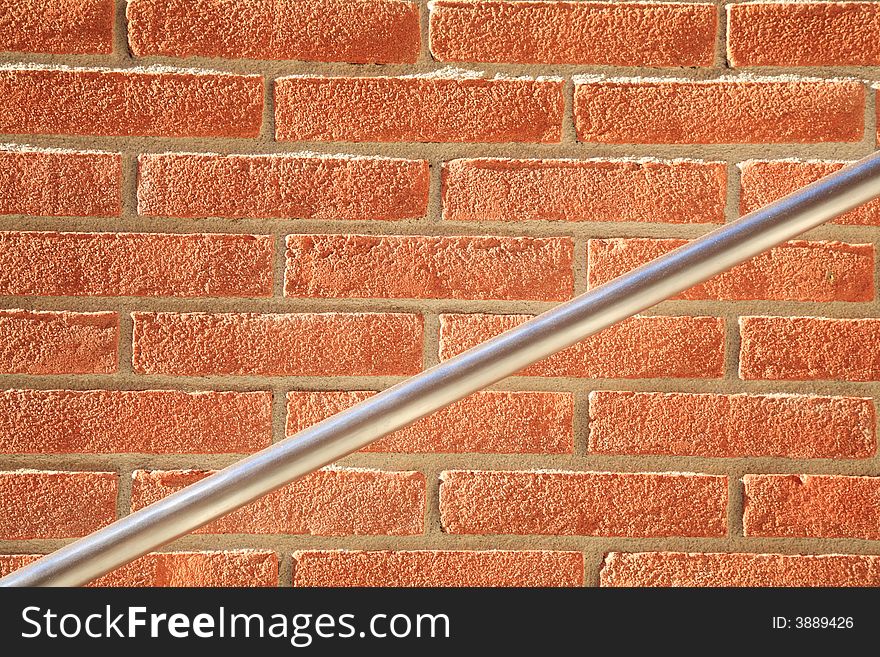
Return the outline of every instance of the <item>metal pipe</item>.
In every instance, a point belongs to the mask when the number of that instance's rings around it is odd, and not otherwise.
[[[28,565],[0,580],[0,586],[81,585],[378,439],[612,325],[662,301],[880,195],[880,151],[763,208],[715,230],[659,258],[399,384],[270,447],[256,453],[196,483]]]

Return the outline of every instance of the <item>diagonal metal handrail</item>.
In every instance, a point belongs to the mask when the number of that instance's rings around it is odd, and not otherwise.
[[[89,581],[374,441],[616,323],[646,309],[880,195],[880,152],[873,154],[767,206],[715,230],[647,264],[552,309],[515,328],[388,389],[344,411],[72,543],[1,579],[2,586],[77,586]]]

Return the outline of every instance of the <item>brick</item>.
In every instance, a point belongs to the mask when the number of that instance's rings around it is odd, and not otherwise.
[[[880,540],[880,477],[855,477],[832,475],[747,475],[743,477],[744,488],[744,508],[743,525],[745,536],[784,537],[847,538]]]
[[[727,476],[679,473],[614,473],[543,471],[523,472],[486,471],[447,471],[441,473],[440,502],[441,521],[445,531],[451,534],[518,534],[638,537],[721,537],[726,535]]]
[[[600,573],[600,587],[631,587],[635,586],[668,587],[830,587],[880,586],[880,557],[864,555],[815,555],[691,553],[659,552],[633,553],[613,552],[607,555]]]
[[[876,454],[875,411],[871,398],[788,395],[705,394],[593,391],[589,399],[590,428],[588,452],[596,454],[622,454],[721,457],[849,458],[870,458]]]
[[[262,121],[262,80],[261,76],[162,68],[124,69],[51,68],[37,65],[13,65],[0,68],[0,134],[54,134],[118,136],[197,137],[258,137]]]
[[[78,313],[61,311],[0,310],[0,374],[108,374],[116,371],[119,333],[117,312]]]
[[[4,577],[21,568],[37,560],[42,555],[32,554],[5,554],[0,556],[0,577]]]
[[[233,59],[292,60],[363,63],[415,63],[420,49],[419,9],[417,3],[382,0],[311,0],[307,3],[269,0],[239,0],[234,3],[218,3],[212,0],[131,0],[127,6],[130,47],[135,56],[210,57]]]
[[[852,244],[830,241],[792,241],[776,247],[674,297],[678,299],[697,300],[779,300],[825,302],[837,301],[866,302],[874,299],[874,244]],[[628,272],[685,244],[687,239],[590,239],[588,245],[588,279],[590,287],[596,287]]]
[[[429,170],[428,161],[370,157],[305,155],[216,155],[167,153],[139,156],[138,207],[139,214],[187,218],[212,217],[294,218],[324,220],[377,220],[392,221],[424,217],[427,212]]]
[[[573,242],[570,238],[410,236],[362,235],[289,235],[287,239],[287,265],[284,294],[289,297],[310,298],[390,298],[563,301],[572,297],[574,287],[573,266]]]
[[[431,4],[430,27],[430,47],[434,58],[443,61],[458,61],[529,64],[564,64],[661,67],[712,66],[714,58],[717,11],[711,4],[662,3],[555,2],[532,2],[439,0]]]
[[[223,551],[151,553],[96,580],[92,586],[182,587],[273,587],[278,585],[278,556],[275,552],[260,550],[231,550]]]
[[[360,535],[413,535],[423,533],[426,478],[419,472],[388,472],[358,469],[323,469],[283,487],[270,494],[199,529],[194,533],[229,534],[304,534],[322,536]],[[211,472],[190,470],[172,471],[138,471],[133,474],[132,510],[137,510],[207,476]]]
[[[626,320],[520,371],[521,376],[581,377],[588,378],[718,378],[724,374],[724,320],[716,317],[660,316],[638,316]],[[440,316],[440,359],[445,360],[522,323],[531,317],[525,315],[445,314]]]
[[[725,163],[684,160],[524,160],[479,158],[454,160],[443,164],[443,219],[449,221],[538,221],[680,223],[723,223],[725,218],[726,188],[726,167]]]
[[[275,119],[277,139],[291,141],[404,142],[525,142],[560,143],[564,104],[561,79],[487,79],[467,77],[440,77],[337,77],[295,76],[277,79],[275,83]]]
[[[98,587],[117,586],[140,587],[231,587],[278,586],[278,558],[275,552],[256,550],[230,550],[211,552],[177,552],[148,554],[92,582],[89,586]],[[36,560],[41,555],[0,555],[0,578]]]
[[[271,392],[188,392],[169,390],[122,391],[100,390],[0,390],[0,451],[7,453],[49,454],[68,453],[248,453],[269,446],[272,440],[271,425]]]
[[[749,160],[739,164],[741,184],[740,195],[740,213],[745,214],[758,209],[844,167],[847,163],[834,161],[760,160]],[[835,224],[864,225],[880,225],[880,200],[874,200],[860,206],[832,220]]]
[[[575,124],[579,141],[615,144],[637,143],[650,144],[735,144],[857,142],[863,138],[866,91],[862,82],[851,80],[824,80],[781,77],[773,78],[733,78],[705,80],[618,78],[576,78],[574,97]]]
[[[584,560],[581,552],[492,550],[488,551],[439,550],[383,551],[305,550],[293,552],[294,564],[293,586],[298,587],[364,587],[568,587],[583,586],[584,574]]]
[[[296,314],[222,313],[164,313],[134,312],[132,316],[134,321],[133,366],[136,373],[202,376],[213,375],[344,376],[413,375],[422,369],[422,316],[404,314],[354,313]]]
[[[880,28],[880,12],[875,2],[756,2],[728,5],[727,56],[732,66],[871,66],[880,64],[880,49],[876,37]]]
[[[21,470],[0,473],[0,540],[20,540],[44,538],[71,538],[86,535],[114,521],[116,516],[117,474],[110,472],[61,472]]]
[[[44,0],[0,0],[0,50],[18,52],[64,54],[110,54],[113,50],[113,29],[115,17],[114,0],[67,0],[52,2]]]
[[[19,296],[131,296],[166,297],[266,297],[272,295],[272,271],[274,256],[274,238],[270,236],[222,234],[98,233],[26,232],[0,232],[0,295]]]
[[[810,317],[741,317],[740,322],[741,343],[739,376],[743,379],[880,381],[880,354],[875,347],[880,341],[880,319],[834,319]]]
[[[476,393],[365,447],[364,452],[569,454],[573,452],[573,399],[571,393],[535,392],[486,391]],[[295,391],[287,394],[287,435],[292,435],[374,395],[372,391]]]
[[[26,148],[10,145],[0,147],[0,215],[19,214],[41,216],[119,216],[121,212],[121,155],[117,153]]]

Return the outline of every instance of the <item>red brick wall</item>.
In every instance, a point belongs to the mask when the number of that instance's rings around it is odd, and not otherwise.
[[[511,1],[505,0],[235,0],[0,0],[0,575],[454,354],[874,150],[877,140],[874,80],[880,79],[880,3]],[[461,402],[99,580],[100,585],[880,585],[880,481],[874,396],[880,389],[880,321],[875,266],[880,204],[875,201]]]

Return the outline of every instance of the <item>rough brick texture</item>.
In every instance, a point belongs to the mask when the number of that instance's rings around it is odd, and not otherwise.
[[[624,321],[521,371],[522,376],[560,376],[594,378],[718,378],[724,373],[724,321],[715,317],[689,317],[639,316]],[[446,359],[526,321],[529,316],[476,314],[462,315],[445,314],[440,316],[440,358]]]
[[[726,79],[706,81],[581,78],[576,81],[574,100],[575,122],[579,141],[612,144],[641,143],[647,144],[804,143],[833,142],[854,142],[862,139],[864,127],[865,86],[859,81],[794,80],[778,77],[753,80]]]
[[[506,587],[537,586],[542,587],[565,586],[582,586],[584,577],[583,555],[577,552],[531,551],[373,551],[314,550],[293,552],[294,568],[293,585],[302,587],[325,586],[342,587],[361,586],[404,587],[460,587],[471,586]]]
[[[246,58],[268,60],[305,60],[326,62],[339,61],[359,63],[413,63],[418,56],[420,45],[419,11],[416,3],[393,0],[311,0],[307,2],[278,2],[274,0],[239,0],[233,4],[204,0],[130,0],[128,4],[129,39],[133,53],[138,56]]]
[[[483,158],[451,161],[443,165],[443,219],[451,221],[537,221],[675,223],[720,223],[724,220],[726,169],[724,163],[695,161],[625,160],[519,160]]]
[[[8,145],[0,148],[0,215],[71,216],[119,216],[121,212],[121,155],[114,153],[29,149]]]
[[[0,574],[252,453],[300,432],[553,307],[859,159],[878,145],[880,3],[864,0],[77,0],[0,0]],[[874,200],[819,228],[582,341],[353,452],[334,466],[283,488],[166,549],[97,580],[97,585],[314,586],[880,585],[876,394],[880,380],[880,310],[875,259],[880,200]]]
[[[611,552],[606,558],[601,571],[601,586],[704,587],[753,587],[880,586],[880,557],[859,555],[822,555],[744,554],[651,552],[645,553],[629,553]]]
[[[116,371],[119,333],[117,313],[113,312],[79,313],[60,311],[0,310],[0,374],[108,374]]]
[[[248,297],[271,296],[272,290],[273,237],[268,236],[217,234],[94,233],[23,232],[0,232],[0,295],[43,296]]]
[[[138,208],[139,214],[189,218],[215,217],[295,218],[325,220],[398,220],[418,218],[426,215],[428,195],[428,163],[424,161],[368,157],[344,157],[297,155],[271,155],[267,156],[178,154],[139,156]]]
[[[325,469],[304,477],[200,529],[196,533],[229,534],[308,534],[320,536],[361,535],[405,535],[420,534],[423,530],[426,482],[423,474],[415,472],[388,472],[372,470]],[[177,471],[149,471],[139,470],[134,473],[132,492],[132,510],[137,510],[203,478],[210,472],[189,470]]]
[[[740,376],[745,379],[796,380],[821,380],[874,381],[880,379],[880,352],[875,348],[880,340],[880,319],[835,319],[808,317],[742,317],[740,321],[741,342],[740,361]]]
[[[620,66],[709,66],[713,62],[717,19],[715,7],[709,4],[659,3],[552,2],[546,1],[535,2],[438,0],[431,5],[430,30],[430,47],[435,59],[450,61],[519,63],[584,64]]]
[[[462,453],[519,453],[552,454],[572,453],[573,449],[573,398],[568,393],[486,391],[474,394],[413,424],[367,446],[363,451],[372,452]],[[288,392],[286,433],[292,435],[375,394],[369,391]]]
[[[117,474],[108,472],[59,472],[22,470],[11,472],[0,472],[0,539],[5,540],[43,538],[69,538],[87,535],[116,519]]]
[[[295,76],[278,79],[275,83],[275,111],[276,139],[290,141],[405,142],[530,142],[553,143],[560,141],[563,109],[562,80],[456,78],[444,77],[397,77],[355,78]]]
[[[446,532],[453,534],[526,534],[645,537],[683,536],[704,537],[726,535],[727,478],[723,476],[670,473],[611,473],[544,471],[540,472],[468,471],[448,471],[441,474],[440,501],[441,521]]]
[[[570,239],[554,238],[378,236],[374,235],[292,235],[287,238],[287,266],[284,292],[287,297],[316,298],[442,298],[453,299],[562,301],[571,297],[573,290],[573,244]]]
[[[727,53],[731,64],[736,67],[755,66],[880,66],[880,45],[876,39],[880,26],[880,9],[875,2],[751,2],[728,5]]]
[[[842,168],[846,163],[829,161],[765,160],[750,160],[739,164],[741,181],[740,200],[740,214],[746,214],[772,202]],[[847,212],[832,221],[838,224],[863,225],[880,225],[880,200],[874,200]]]
[[[0,134],[46,134],[190,137],[257,137],[262,121],[262,80],[261,76],[168,69],[147,69],[129,70],[48,68],[40,66],[0,66]]]
[[[589,451],[596,454],[651,454],[719,457],[868,458],[876,455],[875,412],[871,398],[841,397],[824,397],[808,395],[730,395],[710,394],[595,391],[589,397],[590,430]]]
[[[276,553],[262,550],[231,550],[220,552],[177,552],[148,554],[93,581],[89,586],[155,587],[159,586],[180,587],[235,587],[278,586],[278,558]],[[40,555],[0,555],[0,576],[4,576],[37,559]]]
[[[400,314],[357,314],[335,313],[319,314],[191,313],[187,314],[132,312],[134,327],[133,366],[138,373],[199,376],[214,375],[296,375],[300,376],[385,375],[413,375],[421,369],[422,355],[421,351],[422,323],[420,316]]]
[[[149,554],[98,579],[94,584],[100,586],[185,586],[260,587],[278,586],[278,556],[274,552],[251,550],[237,550],[221,552],[182,552]]]
[[[189,393],[171,390],[131,391],[88,390],[0,390],[0,450],[7,453],[55,454],[60,453],[232,453],[251,452],[268,446],[271,441],[271,394],[267,392],[203,392]]]
[[[831,475],[747,475],[742,479],[745,487],[743,527],[746,536],[841,538],[880,540],[880,477],[855,477]]]
[[[57,0],[50,2],[43,0],[0,0],[0,50],[32,53],[73,54],[110,54],[113,48],[114,0]]]
[[[871,301],[874,297],[874,245],[870,244],[794,241],[774,248],[675,297],[692,300],[716,299],[721,300],[748,300],[755,299],[809,301]],[[590,239],[588,246],[588,278],[590,286],[599,286],[686,243],[686,239],[637,239]]]

